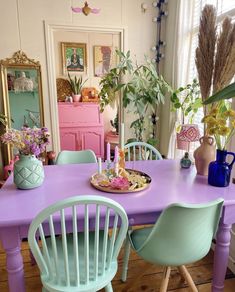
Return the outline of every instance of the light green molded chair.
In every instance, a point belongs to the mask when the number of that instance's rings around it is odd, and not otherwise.
[[[96,155],[95,154],[92,150],[89,150],[73,151],[64,150],[60,152],[57,157],[56,162],[57,165],[65,164],[69,164],[88,163],[97,163]]]
[[[125,211],[121,205],[110,199],[98,196],[78,196],[66,199],[50,206],[39,213],[30,225],[28,237],[29,245],[41,272],[41,279],[43,286],[43,291],[86,292],[96,291],[105,287],[105,292],[113,292],[111,282],[116,273],[118,265],[117,261],[117,257],[128,229],[128,219]],[[62,236],[55,236],[56,231],[55,222],[59,223]],[[39,233],[41,240],[41,245],[37,242],[36,237]],[[66,214],[70,218],[70,222],[65,221]],[[112,228],[112,232],[109,232],[109,228]],[[49,234],[49,238],[45,236]],[[103,225],[103,230],[100,229]]]
[[[177,266],[181,275],[188,283],[192,291],[198,291],[190,275],[184,265],[200,260],[207,254],[211,246],[212,239],[216,232],[224,199],[218,199],[214,201],[206,204],[193,205],[195,204],[173,204],[164,210],[153,227],[144,228],[128,232],[128,238],[125,244],[124,264],[122,274],[122,281],[126,282],[130,248],[130,244],[140,257],[146,261],[165,266],[160,291],[162,292],[167,290],[171,266]]]
[[[163,158],[162,157],[159,151],[151,145],[147,143],[143,142],[133,142],[126,144],[123,149],[127,149],[126,161],[137,160],[160,160]]]

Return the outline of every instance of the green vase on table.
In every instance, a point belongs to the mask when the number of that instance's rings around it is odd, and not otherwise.
[[[38,160],[35,156],[36,155],[20,155],[20,159],[14,164],[14,182],[18,189],[32,189],[38,187],[43,183],[44,179],[44,171],[42,161]]]

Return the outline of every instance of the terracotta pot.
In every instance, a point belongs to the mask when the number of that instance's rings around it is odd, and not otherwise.
[[[198,174],[206,176],[208,175],[208,170],[209,164],[210,162],[215,160],[216,148],[215,150],[214,139],[213,137],[205,136],[204,136],[199,139],[200,144],[201,144],[194,152],[195,164],[197,171]]]

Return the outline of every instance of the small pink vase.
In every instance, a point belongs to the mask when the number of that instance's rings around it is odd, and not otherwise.
[[[78,102],[81,101],[81,94],[72,94],[73,100],[74,102]]]

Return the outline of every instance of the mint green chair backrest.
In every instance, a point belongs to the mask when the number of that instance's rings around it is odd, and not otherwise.
[[[204,204],[173,204],[165,209],[158,219],[149,235],[142,245],[135,251],[147,261],[167,266],[179,266],[194,262],[204,257],[208,252],[211,245],[212,239],[216,232],[220,216],[223,203],[223,199],[217,199],[217,200]]]
[[[96,291],[106,286],[113,278],[117,270],[117,257],[128,229],[128,219],[125,211],[121,205],[110,199],[99,196],[76,196],[58,202],[41,211],[32,222],[29,229],[28,238],[29,245],[41,272],[41,279],[44,287],[49,291]],[[59,223],[61,236],[55,236]],[[38,234],[41,239],[41,248],[37,240]],[[108,230],[112,227],[112,233]],[[68,217],[66,222],[66,216]]]
[[[89,163],[97,163],[97,159],[95,153],[91,150],[89,150],[73,151],[64,150],[60,152],[57,157],[56,162],[57,165],[66,164],[70,164]]]
[[[161,154],[160,153],[156,148],[149,144],[144,142],[132,142],[125,145],[124,148],[127,149],[126,161],[134,160],[161,160],[162,158]]]

